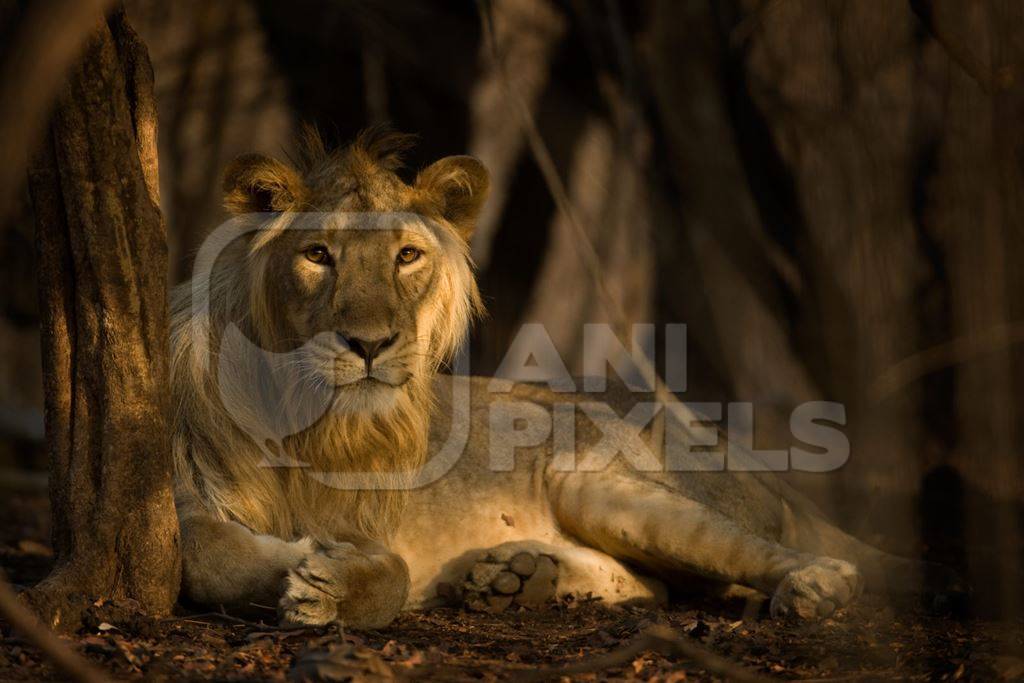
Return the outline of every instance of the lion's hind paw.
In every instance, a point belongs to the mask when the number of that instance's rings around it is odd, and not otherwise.
[[[490,553],[473,564],[462,586],[457,588],[450,585],[439,587],[439,592],[451,602],[461,603],[476,611],[502,612],[513,604],[538,608],[555,596],[559,570],[557,561],[553,555],[522,550],[510,555],[506,553]]]
[[[809,564],[789,572],[778,585],[771,600],[770,611],[773,618],[795,617],[807,620],[825,618],[832,615],[837,608],[844,606],[860,594],[863,587],[863,579],[855,566],[848,562],[827,558],[818,558]]]

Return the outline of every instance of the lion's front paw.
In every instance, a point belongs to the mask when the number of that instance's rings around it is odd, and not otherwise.
[[[498,549],[489,553],[473,564],[462,587],[461,595],[451,596],[459,599],[472,609],[501,612],[513,604],[536,607],[544,604],[555,595],[559,570],[557,561],[553,555],[525,550]]]
[[[285,580],[283,594],[279,601],[278,608],[279,616],[282,623],[300,625],[324,625],[338,618],[338,603],[346,597],[347,591],[344,573],[344,567],[336,556],[352,547],[350,544],[342,544],[347,547],[330,548],[325,552],[311,553],[305,557],[296,569],[289,571]]]
[[[846,605],[862,591],[863,579],[855,566],[848,562],[827,558],[819,558],[807,565],[789,572],[778,585],[771,600],[770,611],[773,618],[794,617],[810,620],[828,617],[838,608]]]

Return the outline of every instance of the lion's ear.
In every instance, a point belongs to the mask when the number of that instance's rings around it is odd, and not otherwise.
[[[303,187],[302,181],[298,173],[291,167],[275,159],[259,154],[248,154],[237,158],[226,167],[223,180],[224,204],[229,211],[238,214],[259,212],[282,211],[292,208],[300,201]]]
[[[415,187],[426,195],[439,210],[442,216],[454,225],[464,239],[469,240],[476,226],[476,222],[489,190],[489,173],[480,161],[470,156],[452,156],[441,159],[421,171],[416,178]]]

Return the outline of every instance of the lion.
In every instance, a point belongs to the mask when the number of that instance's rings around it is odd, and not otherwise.
[[[914,590],[929,568],[868,546],[831,524],[813,504],[770,473],[639,471],[614,454],[639,439],[652,439],[650,426],[637,435],[612,421],[603,425],[572,405],[600,398],[620,416],[639,398],[614,384],[602,396],[565,394],[534,383],[496,390],[489,380],[443,373],[483,309],[467,247],[490,184],[487,170],[472,156],[451,156],[432,163],[407,182],[398,175],[408,136],[371,130],[347,146],[328,152],[316,133],[308,133],[290,164],[262,155],[241,156],[224,171],[225,204],[237,229],[193,279],[175,289],[172,299],[172,376],[176,502],[182,533],[183,595],[196,604],[228,606],[275,605],[283,622],[373,628],[388,625],[401,611],[455,601],[501,610],[511,604],[540,605],[554,596],[593,596],[612,604],[663,603],[670,589],[736,587],[769,598],[771,616],[818,619],[847,604],[864,590]],[[520,416],[562,410],[568,405],[576,437],[570,453],[549,438],[524,440]],[[455,454],[424,478],[457,433]],[[663,429],[686,441],[686,424],[666,420]],[[573,468],[571,464],[596,453],[602,467]],[[495,467],[495,452],[514,454]]]

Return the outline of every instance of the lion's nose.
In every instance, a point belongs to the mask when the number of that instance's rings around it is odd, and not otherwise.
[[[339,335],[345,343],[355,354],[364,359],[367,373],[371,371],[373,360],[383,351],[393,345],[398,335],[372,340],[365,340],[339,333]]]

